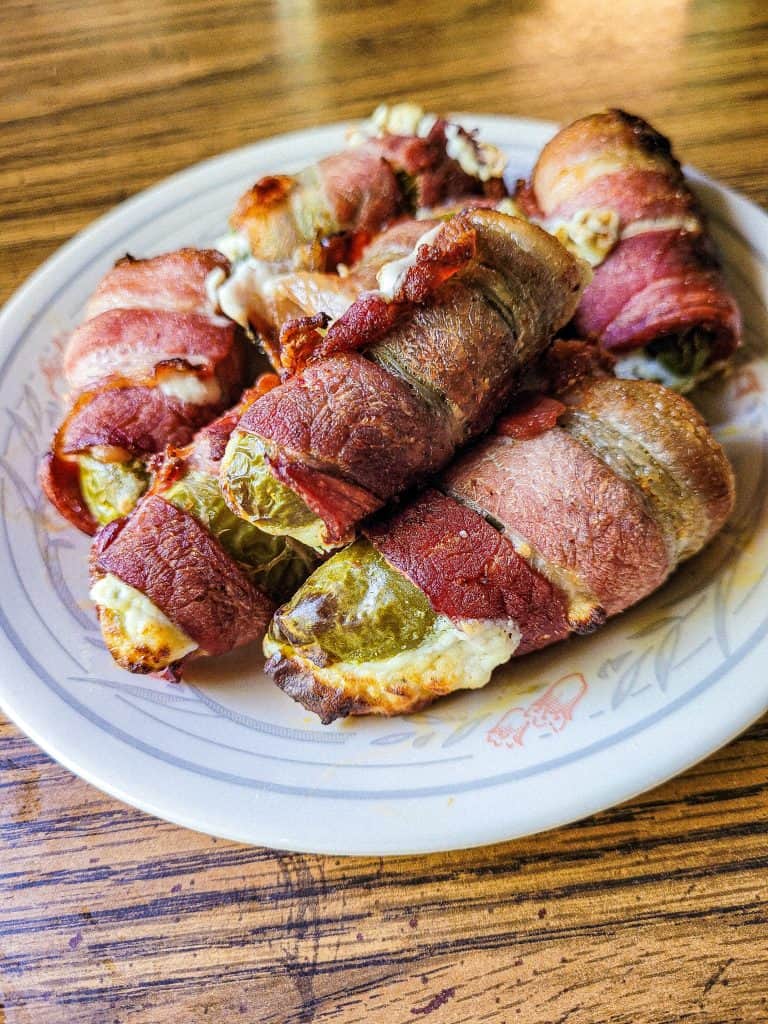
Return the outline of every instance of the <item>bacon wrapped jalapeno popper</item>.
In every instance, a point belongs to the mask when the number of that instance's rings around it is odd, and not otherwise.
[[[451,467],[436,490],[428,490],[390,518],[367,529],[366,537],[328,559],[275,615],[265,642],[268,670],[281,688],[327,722],[348,714],[396,714],[414,711],[457,689],[482,687],[494,669],[511,658],[564,638],[571,632],[588,632],[657,589],[680,562],[699,551],[725,522],[733,505],[733,475],[725,455],[687,400],[655,383],[604,378],[588,382],[566,397],[567,406],[545,398],[526,414],[500,420],[495,432]]]
[[[307,346],[290,331],[281,358],[291,369],[307,365],[248,409],[231,437],[222,465],[221,486],[233,512],[269,532],[290,535],[317,549],[331,549],[351,540],[360,521],[396,495],[441,469],[462,444],[484,432],[518,387],[524,369],[573,314],[590,270],[539,228],[494,211],[472,209],[430,230],[406,259],[384,265],[378,276],[380,290],[364,294],[324,333],[311,330]]]
[[[233,515],[224,503],[218,485],[218,468],[229,436],[244,408],[264,391],[254,387],[237,407],[200,431],[188,447],[168,450],[151,488],[128,517],[104,526],[95,537],[91,557],[91,599],[96,603],[104,641],[118,664],[132,672],[163,672],[168,679],[178,679],[183,661],[192,656],[221,654],[263,635],[276,601],[287,599],[307,576],[315,561],[310,551],[291,539],[269,535]]]
[[[617,376],[653,379],[683,392],[720,368],[739,343],[741,326],[737,305],[726,285],[701,207],[688,186],[668,140],[640,118],[616,109],[582,118],[559,132],[542,150],[528,183],[517,196],[527,213],[591,263],[596,271],[576,314],[574,326],[580,334],[594,338],[618,357]]]
[[[235,236],[221,241],[229,253],[246,255],[266,262],[287,261],[319,269],[333,269],[343,259],[348,242],[355,248],[359,238],[373,235],[397,217],[432,207],[456,197],[484,195],[500,199],[506,192],[502,177],[505,161],[499,149],[483,143],[460,126],[425,112],[415,104],[405,103],[379,106],[370,120],[349,134],[349,147],[294,175],[270,175],[259,180],[239,201],[230,221]]]
[[[168,445],[185,445],[197,430],[234,402],[247,381],[248,344],[237,325],[214,313],[205,283],[213,270],[225,275],[230,264],[219,252],[184,249],[150,259],[122,258],[100,283],[86,309],[86,320],[70,337],[64,356],[64,372],[69,389],[70,407],[41,466],[41,482],[49,499],[63,516],[84,532],[92,534],[100,526],[128,513],[149,484],[148,459]]]

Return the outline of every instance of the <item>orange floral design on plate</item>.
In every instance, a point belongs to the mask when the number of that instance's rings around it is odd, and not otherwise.
[[[501,747],[522,747],[529,728],[556,733],[562,732],[572,719],[576,707],[588,691],[588,684],[581,673],[571,673],[562,677],[552,684],[530,704],[526,707],[516,706],[507,711],[497,723],[486,733],[486,741],[490,744]]]

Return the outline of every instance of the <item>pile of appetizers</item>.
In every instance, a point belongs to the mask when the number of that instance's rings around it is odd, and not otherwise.
[[[724,524],[734,504],[733,475],[725,455],[683,393],[724,368],[740,341],[739,311],[727,288],[705,219],[665,138],[640,118],[615,109],[583,118],[560,131],[543,149],[528,181],[505,181],[503,154],[463,127],[409,104],[384,106],[349,136],[347,148],[292,176],[279,173],[261,179],[240,198],[216,250],[184,249],[147,259],[126,256],[101,280],[66,348],[67,409],[41,465],[41,483],[52,504],[77,528],[92,535],[91,592],[107,649],[123,668],[178,682],[188,661],[262,639],[267,671],[285,692],[328,722],[346,714],[406,714],[458,689],[483,687],[507,660],[594,628],[658,589],[680,562],[698,552]]]

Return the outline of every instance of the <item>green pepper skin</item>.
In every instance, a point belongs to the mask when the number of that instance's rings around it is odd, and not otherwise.
[[[262,440],[253,434],[236,431],[230,439],[222,463],[221,472],[222,490],[227,503],[237,515],[269,534],[288,535],[318,550],[325,549],[322,538],[326,526],[295,492],[275,477],[270,468]]]
[[[81,493],[89,511],[98,524],[102,526],[127,515],[133,508],[148,486],[150,477],[143,463],[137,459],[124,462],[104,462],[86,454],[80,454],[79,459],[79,476]]]
[[[248,574],[254,582],[277,601],[284,600],[298,588],[316,563],[311,551],[290,538],[270,535],[248,522],[234,515],[224,501],[216,476],[192,470],[161,494],[165,500],[194,516],[216,539],[227,552]]]
[[[424,593],[393,567],[366,540],[359,540],[321,565],[288,604],[279,610],[273,621],[270,634],[275,641],[299,647],[322,647],[323,659],[357,664],[388,658],[419,647],[435,626],[436,616]]]
[[[655,359],[673,374],[681,378],[694,380],[704,368],[711,356],[711,340],[706,332],[698,329],[686,332],[679,336],[672,336],[649,343],[646,347],[647,354]]]

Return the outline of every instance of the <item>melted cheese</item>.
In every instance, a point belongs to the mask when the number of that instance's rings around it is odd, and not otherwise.
[[[620,238],[624,240],[638,235],[650,232],[674,230],[680,230],[692,233],[700,232],[702,228],[701,220],[692,216],[683,217],[675,216],[640,219],[628,224],[621,232]]]
[[[196,649],[198,645],[173,623],[142,593],[109,572],[92,585],[90,599],[99,607],[101,624],[106,643],[113,655],[121,664],[140,665],[147,670],[160,668],[179,660]]]
[[[451,692],[456,689],[475,689],[485,685],[496,667],[510,659],[520,642],[520,632],[514,624],[474,620],[464,620],[455,624],[447,617],[439,616],[432,634],[417,648],[383,660],[344,665],[344,674],[363,679],[368,679],[381,687],[396,681],[415,682],[437,692]]]
[[[133,457],[129,450],[119,446],[109,445],[93,445],[90,449],[90,455],[95,459],[104,463],[122,463],[130,461]]]
[[[216,267],[207,274],[204,284],[207,297],[211,307],[214,312],[220,311],[219,290],[226,280],[228,276],[222,267]]]
[[[568,221],[555,220],[542,224],[550,234],[554,235],[569,252],[583,259],[594,268],[602,263],[619,241],[619,215],[615,210],[587,208],[576,211]]]
[[[380,104],[374,111],[370,119],[351,131],[347,137],[348,144],[353,146],[362,144],[370,138],[379,138],[389,135],[427,138],[437,120],[436,115],[425,112],[420,105],[410,102],[404,102],[396,105]]]
[[[206,289],[215,308],[228,317],[245,328],[249,327],[249,311],[253,303],[254,298],[268,295],[283,272],[276,270],[274,264],[253,257],[249,257],[234,265],[231,274],[227,277],[220,268],[216,268],[207,275],[206,282]]]
[[[159,379],[158,388],[164,394],[177,399],[185,403],[195,405],[214,405],[221,401],[221,387],[217,379],[211,376],[202,378],[190,371],[162,368],[158,375]]]
[[[233,264],[248,258],[251,254],[250,246],[247,234],[241,231],[237,232],[232,231],[215,242],[215,248],[225,256]]]
[[[465,173],[486,183],[492,178],[500,178],[503,174],[507,161],[501,150],[491,144],[478,141],[462,131],[457,124],[447,123],[445,129],[447,142],[446,151],[448,156],[457,161]]]
[[[496,210],[506,215],[526,220],[528,219],[515,200],[511,197],[505,197],[498,202],[495,206]]]
[[[383,297],[389,301],[393,300],[402,286],[409,270],[416,264],[420,247],[424,245],[430,245],[435,239],[442,228],[442,224],[439,224],[420,236],[413,249],[408,255],[384,264],[377,273],[377,282]]]

